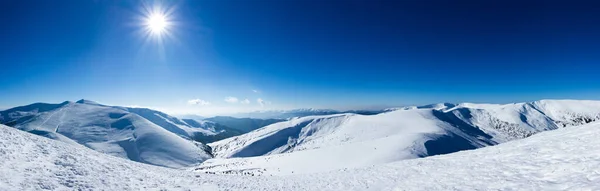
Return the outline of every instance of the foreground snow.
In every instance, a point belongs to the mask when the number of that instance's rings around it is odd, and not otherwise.
[[[600,150],[600,123],[566,128],[537,134],[525,139],[513,141],[496,146],[444,155],[402,161],[360,168],[297,175],[275,176],[215,175],[146,165],[102,154],[81,146],[69,144],[45,138],[0,125],[0,190],[39,190],[43,189],[60,190],[156,190],[160,189],[177,190],[354,190],[596,190],[600,189],[600,152],[594,152]]]

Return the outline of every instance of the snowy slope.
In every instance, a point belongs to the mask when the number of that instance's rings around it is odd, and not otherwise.
[[[66,102],[52,109],[46,110],[34,109],[19,117],[12,117],[11,120],[18,121],[12,127],[50,138],[71,143],[79,143],[100,152],[140,162],[157,165],[178,168],[197,164],[211,157],[207,147],[200,143],[185,139],[164,129],[140,116],[116,107],[106,106],[84,100],[73,103]],[[30,105],[25,108],[35,108]],[[9,114],[20,112],[6,112]],[[20,120],[25,118],[28,120]]]
[[[595,138],[600,136],[600,123],[595,123],[590,125],[578,126],[540,133],[531,137],[480,149],[418,159],[401,161],[393,163],[371,167],[322,173],[317,176],[309,174],[294,177],[299,182],[309,182],[316,185],[335,185],[334,190],[596,190],[600,189],[600,172],[597,167],[600,166],[600,153],[591,151],[597,151],[600,147],[600,139]]]
[[[6,126],[0,125],[0,182],[0,190],[132,190],[156,190],[160,189],[179,190],[185,188],[199,190],[215,188],[215,185],[206,185],[204,181],[197,178],[191,173],[185,173],[185,171],[165,168],[138,163],[96,152],[80,145],[72,145],[26,133]]]
[[[387,164],[351,169],[345,169],[327,172],[295,175],[279,176],[218,175],[157,167],[129,161],[95,152],[81,146],[75,146],[33,135],[0,125],[0,172],[0,190],[132,190],[321,190],[600,190],[600,172],[597,168],[600,164],[600,153],[591,151],[600,150],[600,124],[595,124],[566,128],[537,134],[525,139],[513,141],[496,146],[444,155],[401,161]],[[261,175],[267,175],[272,169],[268,169]]]
[[[275,168],[287,168],[288,161],[295,161],[295,166],[307,165],[299,171],[306,172],[323,171],[342,168],[385,163],[400,160],[442,154],[494,145],[512,140],[521,139],[543,131],[592,122],[600,119],[600,101],[543,100],[534,102],[501,105],[497,104],[439,104],[417,107],[408,107],[376,115],[339,114],[326,116],[310,116],[273,124],[246,134],[209,144],[213,149],[215,157],[232,159],[213,159],[202,164],[202,168],[215,168],[215,166],[235,166],[241,163],[248,163],[270,160],[270,165]],[[255,157],[257,156],[269,156],[250,159],[235,159],[239,157]],[[277,155],[282,153],[296,153],[296,155]],[[273,158],[286,158],[279,160],[271,160]],[[280,165],[276,161],[283,161]]]
[[[383,149],[384,145],[391,146],[391,144],[374,144],[381,139],[396,140],[390,150],[404,150],[411,152],[413,142],[423,142],[422,135],[429,134],[443,133],[441,126],[447,125],[431,120],[435,117],[427,112],[399,111],[371,116],[365,116],[353,114],[340,114],[325,116],[313,116],[293,119],[289,121],[273,124],[240,136],[212,143],[213,153],[218,157],[246,157],[267,155],[331,147],[349,147],[343,152],[369,153],[379,145],[382,153],[392,153]],[[410,153],[408,155],[416,155],[420,153]],[[401,153],[393,151],[394,155]]]

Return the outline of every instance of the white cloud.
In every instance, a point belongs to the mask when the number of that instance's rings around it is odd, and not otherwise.
[[[206,105],[210,105],[210,102],[204,100],[198,99],[191,99],[193,100],[188,100],[188,104],[193,105],[199,105],[203,106]]]
[[[251,90],[255,93],[259,93],[259,91],[255,89]]]
[[[258,97],[257,102],[261,107],[264,107],[264,100],[260,98],[259,99]]]
[[[245,104],[250,104],[250,101],[247,99],[240,101],[240,103]]]
[[[234,97],[226,97],[225,100],[226,102],[231,103],[237,103],[239,101],[238,98]]]
[[[263,100],[264,99],[259,98],[258,97],[257,102],[261,107],[264,107],[264,105],[270,105],[271,103],[271,102]]]

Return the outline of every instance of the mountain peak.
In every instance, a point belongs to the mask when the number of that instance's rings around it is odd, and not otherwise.
[[[91,104],[98,105],[98,103],[93,101],[84,99],[81,99],[79,100],[75,103],[84,104]]]
[[[74,102],[70,101],[65,101],[59,104],[60,105],[66,105]]]

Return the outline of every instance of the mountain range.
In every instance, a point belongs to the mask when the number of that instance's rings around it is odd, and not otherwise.
[[[58,104],[37,103],[0,111],[0,123],[38,135],[75,145],[81,145],[106,154],[144,163],[175,168],[194,167],[195,171],[215,173],[262,173],[268,169],[272,174],[309,173],[389,163],[402,160],[419,158],[490,146],[525,138],[543,131],[581,125],[600,120],[600,102],[580,100],[544,100],[524,103],[506,104],[478,104],[468,103],[454,104],[446,103],[418,106],[392,108],[366,115],[355,113],[338,113],[333,110],[320,110],[306,109],[288,113],[314,113],[308,116],[297,116],[281,119],[238,118],[226,116],[199,119],[180,119],[161,112],[149,109],[102,105],[88,100],[80,100],[76,102],[65,102]]]

